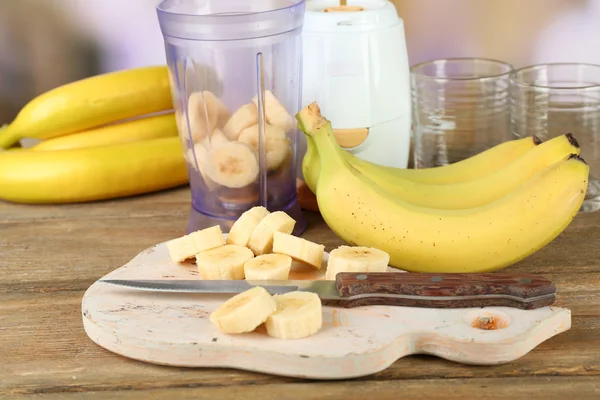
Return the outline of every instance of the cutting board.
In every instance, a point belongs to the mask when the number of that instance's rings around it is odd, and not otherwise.
[[[555,307],[546,307],[528,311],[503,307],[456,309],[436,309],[381,306],[360,307],[351,309],[323,307],[323,328],[316,334],[307,338],[292,340],[280,340],[267,336],[262,326],[252,333],[237,335],[222,334],[209,320],[209,315],[231,295],[159,293],[132,290],[96,282],[85,293],[82,302],[83,327],[91,340],[109,351],[134,359],[156,364],[189,367],[227,367],[284,376],[317,379],[341,379],[365,376],[384,370],[397,360],[411,354],[429,354],[464,364],[491,365],[506,363],[522,357],[542,342],[569,329],[571,325],[571,310]],[[199,279],[193,263],[179,264],[170,261],[165,243],[160,243],[142,252],[124,266],[108,274],[105,279]],[[322,272],[296,263],[292,267],[289,279],[323,279],[328,255],[325,252]],[[493,317],[492,329],[481,329],[482,317]],[[390,273],[406,273],[390,268]]]

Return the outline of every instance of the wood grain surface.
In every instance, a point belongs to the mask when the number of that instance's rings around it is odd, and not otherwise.
[[[390,305],[414,307],[451,308],[459,308],[497,306],[505,306],[530,310],[551,305],[555,300],[555,285],[548,279],[539,275],[505,273],[507,272],[463,274],[455,273],[442,274],[428,273],[417,273],[394,275],[385,272],[381,273],[339,273],[336,277],[336,286],[341,296],[349,299],[335,303],[340,306],[351,307],[370,305]],[[377,296],[377,294],[392,294],[414,296],[422,296],[425,298],[400,298]],[[453,296],[451,301],[440,299],[427,299],[426,296]],[[372,295],[354,300],[349,298],[368,294]],[[495,295],[505,295],[511,298],[496,298]],[[466,300],[465,296],[480,296]]]
[[[600,213],[580,214],[563,234],[545,248],[504,272],[541,274],[555,282],[557,294],[556,305],[572,309],[572,329],[545,342],[524,357],[512,363],[491,367],[466,366],[429,356],[412,356],[404,358],[378,374],[355,380],[328,382],[318,382],[224,369],[191,369],[156,366],[120,357],[94,344],[83,331],[80,308],[82,294],[95,280],[123,264],[147,247],[185,233],[190,201],[187,188],[147,196],[88,204],[52,206],[29,206],[0,203],[0,398],[71,399],[244,399],[330,399],[361,400],[366,398],[387,399],[587,399],[600,398],[600,217]],[[307,212],[309,226],[304,237],[324,244],[328,252],[342,243],[323,223],[318,214]]]

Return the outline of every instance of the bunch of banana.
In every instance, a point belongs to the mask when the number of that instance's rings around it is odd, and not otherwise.
[[[132,69],[99,75],[64,85],[44,93],[25,105],[12,123],[0,129],[0,199],[23,203],[65,203],[91,201],[141,194],[187,184],[188,178],[175,118],[167,67],[157,66]],[[16,148],[20,140],[26,138],[36,139],[41,142],[30,148]]]
[[[315,192],[319,209],[325,221],[334,232],[349,244],[380,249],[390,255],[390,266],[417,272],[478,272],[491,271],[506,267],[528,256],[546,245],[561,233],[576,215],[584,199],[588,181],[589,167],[578,155],[580,150],[575,138],[569,134],[541,143],[533,137],[505,143],[459,163],[426,170],[404,170],[382,167],[357,159],[341,148],[335,139],[330,122],[323,117],[316,102],[296,114],[300,129],[307,135],[311,149],[303,163]]]
[[[491,148],[464,160],[443,166],[433,168],[413,169],[397,168],[374,164],[357,157],[346,151],[342,154],[352,165],[374,174],[378,172],[384,172],[398,178],[421,183],[441,184],[465,182],[481,178],[502,168],[542,142],[538,138],[533,136],[505,142]],[[307,149],[301,165],[305,183],[312,192],[316,194],[316,187],[320,170],[320,161],[318,152],[311,137],[306,135]]]

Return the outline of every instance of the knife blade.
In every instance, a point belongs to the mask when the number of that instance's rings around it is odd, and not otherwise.
[[[287,293],[293,291],[306,291],[316,293],[320,298],[324,306],[334,306],[348,308],[373,305],[382,305],[433,308],[458,308],[500,306],[529,310],[554,304],[556,296],[555,285],[549,280],[541,276],[525,274],[495,273],[462,274],[404,273],[346,273],[338,273],[335,281],[331,280],[202,280],[198,279],[186,280],[127,280],[103,279],[98,282],[144,291],[158,292],[238,294],[255,286],[261,286],[274,295]]]

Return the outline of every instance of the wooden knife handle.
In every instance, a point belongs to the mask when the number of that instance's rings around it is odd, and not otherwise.
[[[522,309],[533,309],[550,305],[555,301],[555,286],[551,281],[541,276],[524,274],[496,273],[462,274],[458,273],[448,274],[416,273],[338,273],[336,277],[336,286],[341,297],[349,300],[340,301],[338,305],[344,307],[352,307],[372,305],[383,305],[440,308],[452,308],[498,306],[514,307]],[[427,298],[399,298],[380,296],[385,294],[429,297]],[[452,300],[444,299],[431,299],[443,296],[456,298]],[[466,296],[481,296],[477,298],[470,298]],[[498,295],[511,296],[504,298]]]

